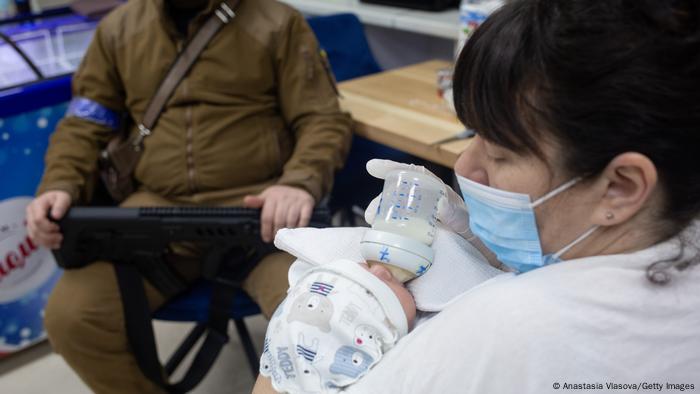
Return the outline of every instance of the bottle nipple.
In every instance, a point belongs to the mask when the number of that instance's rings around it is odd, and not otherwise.
[[[370,268],[376,264],[382,265],[389,270],[394,277],[399,281],[403,283],[415,278],[416,276],[415,274],[397,266],[390,264],[374,261],[368,261],[367,263]]]

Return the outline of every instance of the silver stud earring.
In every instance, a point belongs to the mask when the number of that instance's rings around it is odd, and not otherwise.
[[[607,220],[611,220],[615,217],[613,213],[609,211],[609,212],[606,213],[606,216],[605,216]]]

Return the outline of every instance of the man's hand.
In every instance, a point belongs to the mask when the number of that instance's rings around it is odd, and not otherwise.
[[[48,219],[48,213],[51,212],[51,217],[55,220],[61,219],[64,216],[71,204],[71,197],[67,192],[61,191],[48,191],[35,198],[26,208],[26,215],[28,231],[29,236],[36,244],[53,249],[59,248],[63,238],[59,226]]]
[[[249,195],[244,198],[244,205],[249,208],[262,208],[261,217],[261,235],[264,242],[272,242],[277,231],[282,228],[294,228],[307,226],[311,218],[315,202],[313,197],[306,191],[300,188],[280,185],[276,185],[267,188],[260,194],[255,196]]]

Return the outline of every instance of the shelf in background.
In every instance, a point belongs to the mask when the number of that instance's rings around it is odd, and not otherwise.
[[[280,0],[306,14],[313,15],[323,15],[348,12],[356,14],[361,21],[366,24],[418,33],[452,40],[456,40],[459,28],[459,9],[452,9],[441,12],[432,12],[406,9],[402,8],[367,4],[361,3],[357,0]]]

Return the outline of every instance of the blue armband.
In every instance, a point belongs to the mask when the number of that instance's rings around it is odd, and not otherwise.
[[[120,127],[121,117],[119,113],[108,108],[93,100],[83,97],[74,97],[70,103],[66,115],[83,119],[102,125],[109,127],[112,129],[116,130]]]

